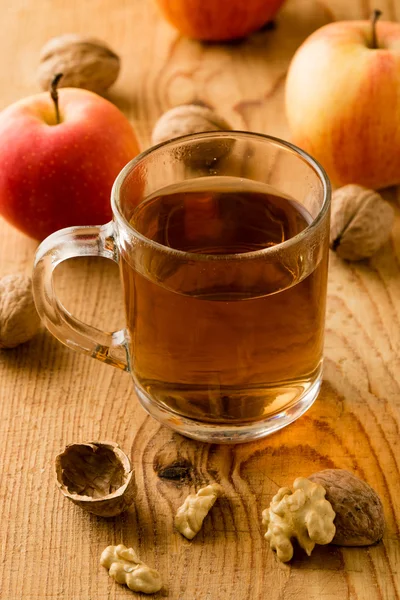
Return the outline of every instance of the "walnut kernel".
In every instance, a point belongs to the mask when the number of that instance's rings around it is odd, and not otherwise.
[[[184,503],[178,510],[175,519],[175,526],[178,531],[188,539],[193,539],[200,530],[205,518],[219,496],[223,494],[223,489],[219,484],[213,483],[201,489],[195,494],[191,494],[186,498]]]
[[[326,491],[322,486],[312,482],[305,478],[300,477],[295,480],[293,486],[294,492],[289,488],[280,488],[272,500],[269,508],[262,512],[263,524],[267,529],[265,536],[270,545],[271,549],[276,550],[278,559],[284,562],[290,561],[293,555],[293,548],[292,539],[297,539],[298,543],[306,552],[309,557],[316,544],[325,545],[331,542],[335,534],[335,527],[333,523],[335,514],[331,505],[325,498]]]
[[[154,569],[150,568],[139,559],[133,548],[128,548],[121,544],[116,546],[108,546],[103,552],[100,559],[100,564],[108,569],[110,577],[114,578],[117,583],[122,584],[126,584],[129,589],[136,592],[141,592],[149,594],[158,592],[162,586],[161,578],[158,572]]]

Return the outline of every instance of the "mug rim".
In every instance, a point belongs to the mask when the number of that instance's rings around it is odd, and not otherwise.
[[[298,243],[310,235],[317,229],[329,210],[331,195],[331,183],[325,170],[316,159],[294,144],[280,138],[261,133],[236,130],[218,130],[191,134],[177,137],[152,146],[140,153],[125,165],[116,178],[111,191],[111,205],[114,220],[125,228],[135,237],[145,244],[165,253],[187,260],[204,261],[232,260],[258,258],[267,255],[269,256],[285,250]],[[119,202],[120,190],[125,179],[129,173],[151,154],[160,149],[188,141],[196,141],[214,137],[218,138],[239,137],[243,139],[257,139],[273,143],[296,154],[308,164],[318,176],[322,184],[323,192],[323,201],[315,218],[301,231],[294,236],[278,244],[249,252],[226,254],[193,253],[169,247],[150,239],[141,233],[131,225],[124,215]]]

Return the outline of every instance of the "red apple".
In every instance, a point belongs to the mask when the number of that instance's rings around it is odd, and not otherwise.
[[[241,38],[259,29],[274,17],[285,0],[156,0],[165,18],[183,34],[194,39],[213,41],[221,41]]]
[[[371,21],[355,21],[331,23],[314,32],[297,51],[290,66],[286,88],[286,110],[293,141],[312,155],[324,166],[335,185],[354,183],[376,189],[400,183],[400,24],[392,22],[376,22],[379,12]]]
[[[111,219],[110,194],[114,180],[124,165],[139,152],[137,140],[129,122],[116,106],[92,92],[75,88],[64,88],[59,91],[59,123],[57,119],[55,104],[48,93],[38,94],[14,103],[0,113],[0,212],[7,221],[31,237],[41,240],[54,231],[70,225],[102,224]]]

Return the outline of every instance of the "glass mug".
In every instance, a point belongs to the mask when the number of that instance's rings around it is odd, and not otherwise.
[[[294,421],[309,408],[319,393],[321,382],[329,239],[330,183],[320,165],[304,152],[289,143],[265,135],[242,132],[210,132],[181,137],[151,148],[132,160],[117,177],[111,194],[113,221],[103,226],[66,228],[47,237],[37,251],[33,276],[34,298],[41,318],[51,333],[67,346],[132,373],[138,399],[146,410],[160,422],[188,437],[209,442],[246,442],[261,438]],[[76,256],[103,256],[119,263],[125,301],[126,329],[109,334],[75,319],[57,300],[51,276],[58,263]]]

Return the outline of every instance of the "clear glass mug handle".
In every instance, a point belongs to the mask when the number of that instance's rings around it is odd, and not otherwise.
[[[71,258],[85,256],[99,256],[108,258],[118,263],[118,255],[114,240],[114,232],[113,221],[102,226],[72,227],[57,231],[44,240],[37,250],[32,278],[34,298],[39,315],[47,328],[56,338],[69,347],[124,370],[129,371],[126,337],[126,330],[121,330],[111,333],[102,331],[92,326],[87,325],[71,315],[63,306],[55,294],[53,279],[54,269],[62,262]]]

